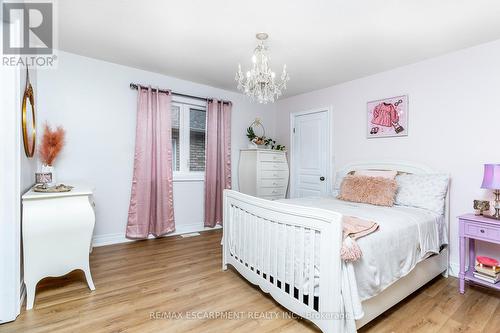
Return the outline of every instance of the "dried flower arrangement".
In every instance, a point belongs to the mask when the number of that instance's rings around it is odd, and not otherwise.
[[[44,131],[41,144],[39,148],[40,159],[44,165],[51,166],[53,165],[54,161],[64,147],[65,132],[63,128],[59,126],[54,130],[51,129],[48,124],[45,124]]]

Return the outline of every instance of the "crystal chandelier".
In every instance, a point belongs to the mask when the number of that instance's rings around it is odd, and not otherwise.
[[[268,34],[264,33],[259,33],[255,36],[258,40],[258,44],[254,51],[252,58],[253,67],[244,75],[241,69],[241,65],[238,66],[238,71],[236,74],[235,79],[238,83],[237,88],[248,96],[260,103],[274,102],[278,97],[282,95],[282,90],[286,89],[286,82],[290,79],[286,69],[286,65],[283,66],[283,71],[279,81],[276,80],[276,75],[270,68],[268,63],[269,59],[267,55],[267,48],[264,44],[264,41],[268,38]]]

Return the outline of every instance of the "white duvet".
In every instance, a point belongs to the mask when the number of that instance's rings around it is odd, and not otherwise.
[[[280,201],[285,203],[331,210],[346,215],[374,221],[379,224],[379,230],[371,234],[357,240],[363,254],[362,258],[356,262],[343,264],[342,294],[346,311],[353,314],[355,319],[360,319],[363,315],[361,302],[375,296],[400,278],[406,275],[421,261],[432,254],[439,253],[441,245],[447,244],[447,234],[443,216],[427,210],[403,206],[384,207],[343,201],[330,197],[313,198],[287,199]],[[315,267],[315,277],[319,277],[320,272],[318,268],[319,258],[316,258]],[[302,287],[306,291],[308,286],[295,286],[298,288]],[[315,244],[319,244],[319,237]]]
[[[402,206],[384,207],[343,201],[330,197],[314,198],[284,199],[279,201],[284,203],[325,209],[334,211],[342,214],[375,221],[379,224],[379,230],[356,241],[364,254],[359,260],[353,263],[342,263],[342,305],[348,318],[361,319],[364,315],[361,302],[377,295],[400,278],[406,275],[421,261],[430,255],[439,253],[441,245],[447,244],[447,234],[443,216],[424,209]],[[305,279],[299,278],[297,268],[300,264],[297,260],[292,264],[290,255],[285,255],[291,244],[284,244],[278,248],[278,262],[274,265],[263,264],[263,267],[256,265],[263,272],[288,283],[295,281],[295,288],[302,290],[304,294],[308,294],[308,273],[310,265],[306,262]],[[314,266],[315,273],[314,292],[316,297],[321,268],[319,266],[319,257],[316,255]],[[355,325],[354,320],[345,320],[346,331],[355,331]],[[238,257],[236,239],[231,239],[230,251]],[[285,238],[295,243],[296,248],[300,247],[302,242],[292,237],[292,233]],[[316,233],[315,242],[315,254],[319,254],[320,238]],[[312,235],[307,233],[305,239],[306,244]],[[289,229],[278,232],[293,232]],[[304,281],[299,285],[297,281]],[[283,235],[278,239],[284,239]],[[311,257],[306,254],[306,258]]]

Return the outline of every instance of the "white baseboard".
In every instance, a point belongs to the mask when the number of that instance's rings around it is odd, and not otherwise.
[[[124,233],[118,233],[114,234],[93,235],[92,242],[93,247],[97,247],[102,246],[123,243],[136,241],[135,240],[126,238]],[[195,224],[184,225],[176,227],[176,231],[165,236],[166,237],[174,236],[188,233],[208,231],[211,230],[221,229],[222,228],[219,224],[213,228],[203,227],[200,228],[200,222]],[[151,239],[155,237],[149,235]]]
[[[458,277],[459,269],[459,265],[456,263],[454,263],[450,262],[449,266],[449,270],[448,274],[451,276],[456,277]]]

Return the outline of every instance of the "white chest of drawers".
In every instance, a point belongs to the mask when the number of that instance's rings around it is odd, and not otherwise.
[[[289,170],[285,152],[265,149],[240,149],[239,172],[239,188],[240,192],[254,196],[272,200],[285,198],[289,179]]]
[[[77,186],[69,192],[57,193],[40,193],[30,190],[22,196],[22,205],[23,217],[22,226],[24,265],[24,277],[27,295],[26,310],[32,309],[34,303],[36,286],[39,281],[48,276],[62,276],[76,269],[81,269],[84,273],[90,290],[95,290],[90,271],[89,260],[89,252],[95,221],[95,216],[93,204],[93,193],[91,189]]]

